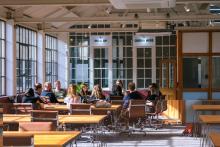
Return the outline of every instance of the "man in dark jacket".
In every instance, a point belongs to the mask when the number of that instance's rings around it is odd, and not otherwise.
[[[59,103],[55,95],[52,91],[52,86],[50,82],[45,82],[44,86],[44,90],[42,91],[41,96],[46,97],[48,97],[51,103]]]

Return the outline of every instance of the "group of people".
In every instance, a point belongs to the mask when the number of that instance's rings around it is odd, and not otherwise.
[[[65,103],[69,106],[70,104],[77,103],[95,103],[98,101],[110,101],[110,97],[111,95],[116,96],[122,96],[124,101],[123,106],[124,109],[128,108],[129,100],[136,99],[142,99],[139,92],[135,90],[135,83],[131,82],[128,85],[128,90],[126,91],[123,86],[123,82],[121,80],[117,80],[115,84],[113,86],[110,95],[107,94],[103,92],[101,86],[98,84],[94,86],[92,91],[89,91],[88,85],[86,84],[81,84],[81,88],[80,92],[77,92],[77,85],[73,84],[70,84],[67,89],[68,90],[61,88],[61,84],[59,80],[58,79],[55,83],[55,87],[56,88],[52,89],[52,84],[49,82],[45,82],[43,87],[41,83],[37,83],[34,85],[34,89],[32,88],[28,89],[28,90],[22,100],[23,103],[59,103],[58,98],[63,98]],[[148,90],[149,94],[148,95],[145,99],[150,101],[154,101],[157,97],[161,95],[160,91],[159,91],[157,86],[155,83],[151,83],[153,84],[150,84]]]
[[[45,103],[49,103],[47,102],[54,103],[59,103],[57,99],[59,97],[64,97],[66,94],[66,90],[61,88],[61,84],[60,81],[57,80],[55,83],[55,89],[52,89],[52,84],[49,82],[45,82],[43,87],[41,83],[36,83],[34,86],[34,88],[29,88],[25,93],[24,97],[22,98],[22,102],[25,103],[38,103],[36,102]]]

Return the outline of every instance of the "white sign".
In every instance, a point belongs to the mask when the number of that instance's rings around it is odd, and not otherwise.
[[[97,35],[92,35],[90,38],[91,47],[92,46],[111,46],[112,44],[112,40],[111,36]]]
[[[155,37],[153,36],[149,36],[139,35],[135,35],[133,41],[133,45],[136,46],[155,46]]]

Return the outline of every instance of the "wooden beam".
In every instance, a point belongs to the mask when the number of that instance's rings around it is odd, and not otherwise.
[[[51,5],[55,6],[53,5],[60,6],[89,6],[106,5],[110,5],[109,1],[107,0],[0,0],[0,5],[10,6],[25,5],[32,5],[30,6],[37,5],[50,5],[51,7]]]

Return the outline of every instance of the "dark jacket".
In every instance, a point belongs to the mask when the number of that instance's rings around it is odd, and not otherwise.
[[[49,97],[50,102],[53,103],[59,103],[57,99],[58,98],[56,98],[54,93],[49,91],[43,90],[41,94],[41,96],[45,96]]]
[[[124,109],[128,108],[129,104],[129,100],[141,100],[142,99],[140,95],[137,91],[134,91],[130,93],[125,96],[124,95],[123,102],[124,100],[123,107]]]
[[[110,95],[117,96],[123,96],[122,90],[121,86],[117,85],[113,85],[112,90],[112,94]]]

